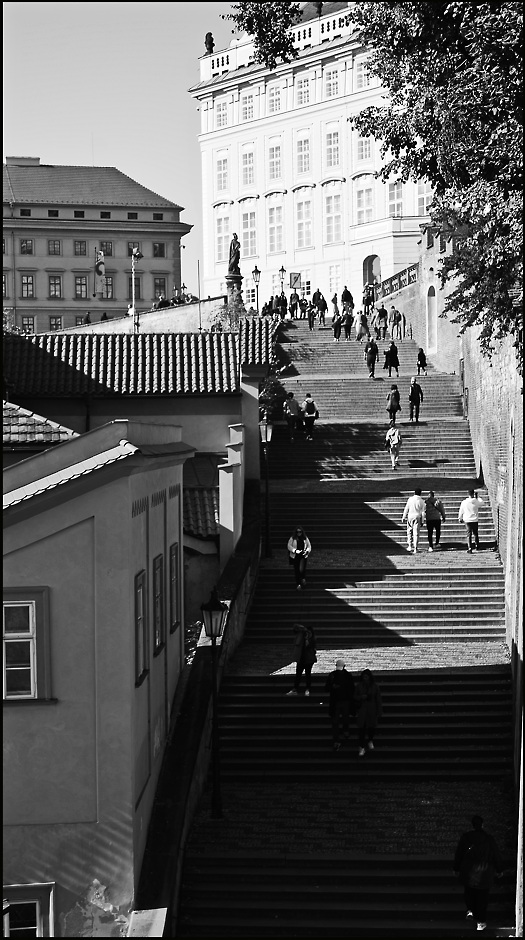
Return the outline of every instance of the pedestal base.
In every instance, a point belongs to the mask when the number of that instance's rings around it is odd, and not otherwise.
[[[239,274],[229,274],[225,277],[227,289],[227,297],[228,311],[230,319],[230,326],[234,328],[238,326],[238,321],[240,316],[245,316],[246,312],[242,296],[242,288],[241,288],[243,277]]]

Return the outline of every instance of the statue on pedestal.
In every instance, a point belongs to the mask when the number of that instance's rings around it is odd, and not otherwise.
[[[205,37],[205,46],[207,54],[211,54],[213,51],[215,43],[214,42],[212,33],[208,32]]]
[[[237,234],[234,232],[230,245],[229,254],[228,275],[240,275],[240,269],[239,265],[240,257],[240,243]]]

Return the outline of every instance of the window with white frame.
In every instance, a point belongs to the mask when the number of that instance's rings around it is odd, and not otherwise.
[[[426,181],[418,181],[418,216],[429,215],[429,208],[433,198],[433,191],[430,183]]]
[[[221,153],[217,155],[216,162],[216,181],[217,191],[223,191],[228,189],[228,159],[226,153]]]
[[[339,83],[339,74],[338,69],[328,69],[325,73],[325,96],[328,98],[338,95]]]
[[[281,111],[281,92],[282,90],[280,86],[275,84],[270,86],[267,93],[268,95],[268,113],[270,114],[275,113]]]
[[[273,180],[280,179],[282,170],[281,159],[281,144],[275,141],[270,143],[268,154],[268,176],[269,180]]]
[[[371,156],[371,137],[363,138],[359,137],[357,143],[357,160],[360,161],[370,160]]]
[[[75,293],[75,299],[87,299],[88,293],[88,279],[87,275],[75,275],[74,279]]]
[[[358,225],[367,223],[372,221],[373,209],[373,192],[371,187],[364,187],[357,190],[356,201],[356,205],[357,209],[356,214],[356,222]]]
[[[51,695],[50,684],[48,620],[49,598],[47,588],[4,589],[3,600],[3,694],[4,700],[49,699]]]
[[[326,164],[327,168],[339,166],[340,160],[339,131],[340,130],[331,128],[326,132]]]
[[[229,216],[225,215],[218,215],[216,218],[216,258],[217,262],[222,262],[228,260],[229,256],[230,224]]]
[[[254,283],[250,280],[244,290],[245,300],[245,304],[255,305],[256,301],[256,291],[255,286],[250,286]]]
[[[48,279],[49,281],[49,298],[58,299],[62,299],[62,279],[61,275],[50,275]]]
[[[62,316],[53,315],[49,317],[49,330],[52,332],[62,330],[63,326]]]
[[[109,275],[106,275],[103,280],[102,298],[107,299],[113,299],[114,295],[113,282],[113,276]]]
[[[153,280],[154,298],[158,300],[161,296],[166,297],[167,290],[166,285],[166,277],[154,277]]]
[[[339,264],[329,265],[329,288],[330,298],[335,294],[333,293],[339,294],[341,289],[341,268]]]
[[[300,272],[301,276],[301,292],[307,297],[311,297],[311,273],[309,269]]]
[[[271,290],[272,296],[280,295],[281,291],[281,284],[279,274],[272,273],[272,285]]]
[[[23,333],[35,333],[35,318],[32,316],[22,316],[22,322],[21,327]]]
[[[307,248],[312,246],[312,202],[310,196],[299,196],[296,203],[296,240],[297,248]]]
[[[33,240],[25,238],[20,240],[20,254],[27,255],[33,255]]]
[[[368,62],[364,61],[357,62],[356,73],[356,90],[360,90],[369,86],[371,82],[371,79]]]
[[[3,917],[4,937],[55,937],[55,927],[53,915],[55,885],[51,883],[4,885],[3,890],[4,905],[7,901],[8,906]]]
[[[389,183],[388,196],[389,201],[388,212],[389,217],[401,217],[403,213],[402,184],[401,180],[390,184]]]
[[[268,252],[273,253],[283,251],[283,207],[282,203],[269,204],[268,209]]]
[[[309,78],[301,78],[296,80],[296,102],[297,106],[306,105],[310,103],[310,82]]]
[[[310,139],[309,134],[302,132],[297,138],[296,144],[297,152],[297,174],[310,173]]]
[[[242,250],[243,256],[252,255],[256,255],[256,214],[254,209],[248,209],[242,212],[241,222],[242,236]]]
[[[342,240],[342,200],[340,192],[326,192],[324,201],[325,207],[325,240],[327,244],[335,243]]]
[[[244,94],[241,99],[241,120],[244,121],[252,120],[254,116],[254,98],[253,94]]]
[[[254,151],[251,147],[243,149],[242,154],[242,186],[249,186],[254,185]]]
[[[228,126],[228,108],[226,100],[215,101],[215,119],[216,129]]]
[[[21,295],[23,299],[35,299],[35,292],[34,275],[21,275]]]

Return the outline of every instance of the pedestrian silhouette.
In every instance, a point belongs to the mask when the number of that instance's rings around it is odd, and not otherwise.
[[[299,691],[301,676],[304,671],[306,686],[305,695],[309,697],[311,686],[311,674],[313,665],[317,661],[316,648],[316,642],[314,630],[311,628],[296,622],[293,626],[293,631],[295,635],[294,650],[294,657],[296,664],[296,671],[293,689],[286,694],[291,695],[297,695]]]
[[[501,858],[494,838],[483,829],[483,820],[481,816],[475,814],[472,818],[472,829],[464,833],[460,838],[456,849],[454,861],[454,870],[463,885],[467,919],[473,918],[477,924],[477,930],[484,930],[487,925],[487,912],[489,895],[495,876],[499,877],[503,874]]]

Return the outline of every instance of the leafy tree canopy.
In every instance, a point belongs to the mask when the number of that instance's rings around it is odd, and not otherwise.
[[[297,23],[301,15],[300,4],[282,0],[274,0],[274,2],[242,2],[232,4],[232,13],[223,15],[223,18],[233,21],[237,30],[248,33],[254,43],[254,60],[263,64],[270,69],[276,68],[278,58],[283,62],[289,62],[298,56],[289,28]]]

